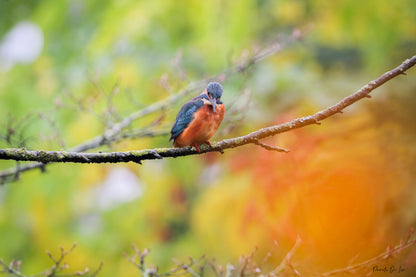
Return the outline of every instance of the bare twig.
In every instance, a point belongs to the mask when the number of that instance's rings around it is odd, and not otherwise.
[[[0,275],[2,273],[10,274],[12,276],[22,277],[26,277],[25,275],[20,272],[20,261],[16,262],[16,265],[14,261],[12,261],[8,266],[1,258],[0,261],[0,267],[4,268],[0,271]]]
[[[38,115],[42,120],[46,121],[51,128],[55,133],[55,137],[61,147],[64,149],[66,148],[66,142],[62,135],[62,133],[60,129],[56,123],[52,118],[47,115],[43,113],[39,113]]]
[[[65,250],[61,245],[60,248],[60,254],[59,258],[55,258],[49,251],[46,251],[46,253],[50,259],[54,262],[54,264],[51,268],[46,270],[44,275],[49,277],[56,276],[56,274],[66,268],[67,268],[67,265],[62,265],[64,258],[74,250],[76,246],[75,242],[69,250]]]
[[[124,253],[124,257],[131,263],[140,270],[140,272],[143,277],[152,276],[156,277],[167,276],[174,276],[178,275],[182,276],[186,273],[192,276],[197,277],[201,275],[197,273],[191,267],[198,265],[200,261],[204,259],[204,256],[199,259],[195,260],[189,257],[189,262],[185,263],[175,261],[173,262],[177,265],[170,270],[164,273],[158,273],[158,269],[153,265],[146,265],[145,259],[149,253],[148,248],[141,251],[134,245],[132,247],[135,253],[131,257]]]
[[[12,276],[21,277],[35,277],[39,276],[52,277],[63,277],[80,276],[84,276],[95,277],[101,269],[103,265],[102,261],[97,269],[97,270],[89,274],[89,269],[87,268],[83,271],[79,271],[72,273],[60,273],[64,270],[69,268],[68,264],[63,263],[66,256],[70,254],[75,248],[77,244],[73,244],[73,246],[68,250],[66,250],[62,247],[60,247],[60,256],[57,258],[52,255],[48,250],[46,253],[51,260],[55,263],[49,268],[40,273],[32,275],[24,275],[20,270],[21,261],[14,262],[13,260],[8,266],[4,261],[0,259],[0,268],[4,268],[0,273],[6,273]]]
[[[26,134],[27,127],[32,123],[35,117],[31,111],[28,114],[20,119],[14,117],[9,113],[6,124],[4,124],[0,130],[0,141],[4,141],[9,147],[24,147],[29,138]]]
[[[318,112],[312,115],[299,118],[286,123],[272,126],[261,129],[243,136],[224,140],[212,144],[212,146],[202,145],[199,152],[193,147],[175,148],[166,148],[146,149],[137,151],[121,152],[95,153],[85,153],[58,151],[30,151],[23,148],[0,149],[0,159],[22,161],[36,161],[44,163],[61,162],[90,163],[109,163],[128,162],[132,161],[138,163],[144,160],[161,159],[161,158],[185,156],[207,153],[208,152],[220,152],[226,149],[233,148],[248,144],[257,144],[259,140],[295,129],[314,124],[320,124],[321,121],[335,114],[342,112],[342,110],[368,95],[372,91],[398,75],[402,74],[407,70],[416,64],[416,55],[405,61],[399,66],[392,70],[387,72],[336,104]],[[152,105],[144,109],[153,109]],[[4,172],[0,177],[5,176]]]
[[[126,255],[128,254],[123,253],[124,257],[130,262],[137,267],[140,271],[142,276],[146,277],[151,276],[157,276],[157,270],[154,266],[150,266],[150,267],[145,263],[145,259],[148,254],[149,254],[149,250],[148,249],[144,249],[142,253],[133,243],[132,247],[135,253],[131,256]]]
[[[296,276],[300,276],[299,272],[294,268],[291,262],[293,256],[296,251],[299,247],[302,241],[300,237],[298,236],[294,245],[291,250],[290,250],[282,261],[275,269],[268,273],[268,276],[270,276],[274,277],[279,275],[285,268],[289,267],[293,272]]]
[[[275,146],[271,146],[267,144],[263,143],[259,141],[255,141],[257,142],[254,142],[254,144],[258,145],[268,150],[272,150],[280,152],[290,152],[290,150],[288,149],[282,148]]]
[[[397,246],[392,247],[389,245],[385,251],[377,256],[365,261],[358,263],[342,268],[333,270],[322,274],[321,276],[324,277],[332,276],[343,273],[348,273],[353,274],[360,270],[370,269],[374,272],[374,266],[376,263],[380,263],[389,259],[393,257],[402,251],[416,244],[416,238],[411,239],[415,231],[411,229],[408,237],[405,241],[401,241]]]

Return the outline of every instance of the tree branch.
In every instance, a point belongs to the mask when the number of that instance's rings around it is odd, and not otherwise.
[[[60,151],[31,151],[21,148],[0,149],[0,159],[6,160],[27,161],[36,161],[45,164],[55,162],[96,163],[109,163],[128,162],[132,161],[138,163],[144,160],[160,159],[170,157],[176,157],[207,153],[208,152],[221,152],[226,149],[233,148],[248,144],[258,144],[259,140],[302,127],[313,124],[320,124],[321,121],[337,113],[341,113],[343,109],[351,105],[361,99],[368,96],[370,92],[398,75],[403,74],[410,68],[416,64],[416,55],[411,58],[406,60],[399,66],[392,70],[385,73],[377,79],[372,81],[354,93],[334,105],[309,116],[298,118],[286,123],[267,127],[243,136],[224,140],[212,144],[212,148],[206,145],[202,145],[198,153],[194,147],[176,148],[168,148],[146,149],[137,151],[98,153],[84,153]]]

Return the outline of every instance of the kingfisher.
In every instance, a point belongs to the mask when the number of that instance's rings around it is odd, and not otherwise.
[[[175,122],[171,130],[171,136],[169,141],[173,140],[173,146],[178,147],[193,146],[199,153],[199,147],[203,142],[211,146],[209,140],[216,132],[224,117],[225,111],[224,105],[221,100],[223,88],[219,82],[210,82],[205,90],[200,95],[195,97],[183,105],[178,112]]]

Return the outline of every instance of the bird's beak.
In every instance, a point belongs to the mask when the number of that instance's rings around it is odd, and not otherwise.
[[[209,98],[210,104],[211,102],[213,110],[214,114],[216,110],[216,103],[217,105],[216,100],[215,98]]]

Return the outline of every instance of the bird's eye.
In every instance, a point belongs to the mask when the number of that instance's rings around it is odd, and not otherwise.
[[[212,94],[208,92],[208,96],[212,98]]]

